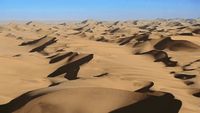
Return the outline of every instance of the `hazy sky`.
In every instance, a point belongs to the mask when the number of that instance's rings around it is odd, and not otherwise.
[[[0,0],[0,20],[82,20],[86,19],[105,20],[121,20],[142,19],[166,18],[195,18],[200,17],[200,0]]]

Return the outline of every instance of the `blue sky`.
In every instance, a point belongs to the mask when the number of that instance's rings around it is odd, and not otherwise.
[[[105,20],[123,20],[144,19],[167,18],[195,18],[200,17],[200,0],[0,0],[0,20],[82,20],[86,19]]]

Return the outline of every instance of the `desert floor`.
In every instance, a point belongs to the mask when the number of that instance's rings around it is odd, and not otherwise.
[[[200,112],[200,20],[196,19],[176,19],[170,20],[159,19],[155,20],[120,21],[114,22],[87,20],[80,22],[53,23],[37,22],[13,22],[0,24],[0,113],[196,113]]]

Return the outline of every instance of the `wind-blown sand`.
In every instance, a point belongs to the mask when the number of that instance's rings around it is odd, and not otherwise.
[[[200,44],[200,20],[187,19],[189,20],[157,20],[147,21],[143,20],[135,21],[99,22],[91,20],[80,22],[56,23],[50,24],[38,22],[14,23],[4,24],[0,25],[0,105],[0,113],[196,113],[200,112]]]

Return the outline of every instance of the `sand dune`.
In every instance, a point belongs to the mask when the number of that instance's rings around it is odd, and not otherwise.
[[[143,113],[152,112],[163,113],[164,109],[166,113],[170,113],[177,112],[181,105],[181,101],[175,100],[173,96],[169,94],[161,93],[160,94],[156,93],[143,94],[134,92],[119,90],[115,89],[99,88],[67,88],[69,89],[56,91],[49,94],[40,94],[34,95],[34,91],[27,94],[22,95],[21,97],[17,98],[9,103],[6,109],[10,109],[7,111],[2,111],[5,112],[11,112],[16,109],[19,109],[14,113],[22,113],[31,112],[36,113],[36,112],[41,113],[45,112],[52,113],[73,113],[77,112],[86,113],[109,113],[107,112],[114,113],[123,113],[138,112]],[[24,103],[28,101],[32,99],[31,98],[35,100],[33,100],[27,104]],[[53,97],[57,97],[58,96],[63,100],[59,100]],[[23,106],[24,105],[25,106],[20,109],[17,108],[21,106]],[[78,101],[74,101],[74,99],[80,100]],[[144,111],[143,107],[147,107]],[[30,109],[34,109],[32,110],[30,111]]]
[[[200,46],[188,41],[184,40],[173,40],[169,37],[165,37],[167,38],[164,38],[155,45],[154,44],[154,48],[159,50],[168,49],[172,51],[199,51],[200,47]]]
[[[0,27],[0,80],[0,112],[5,113],[196,113],[200,112],[200,87],[199,77],[200,73],[200,60],[199,20],[163,20],[158,19],[156,20],[118,21],[114,22],[87,20],[80,22],[45,23],[30,21],[31,22],[2,24]]]

